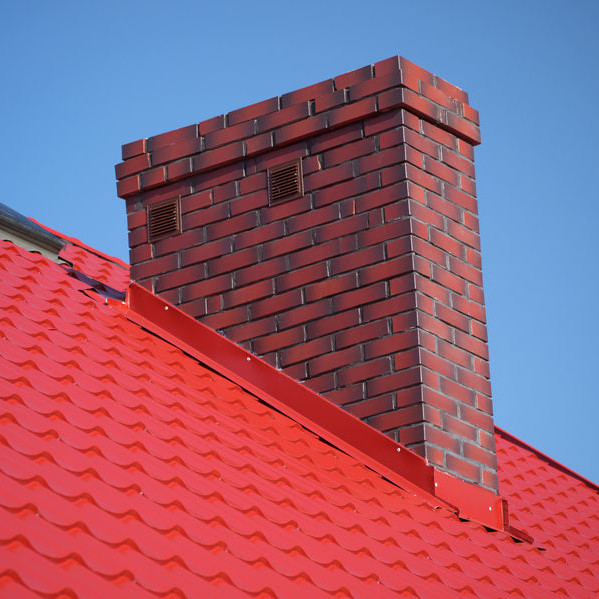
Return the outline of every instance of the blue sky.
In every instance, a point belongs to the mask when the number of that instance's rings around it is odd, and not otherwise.
[[[0,146],[4,204],[111,254],[128,259],[124,202],[116,197],[113,165],[119,161],[121,144],[170,130],[399,54],[470,92],[471,104],[480,111],[483,143],[475,150],[496,424],[599,483],[598,447],[599,393],[596,380],[599,334],[597,265],[599,253],[596,147],[598,140],[599,3],[595,0],[478,2],[337,1],[269,2],[109,1],[97,3],[67,1],[4,3],[0,25],[2,142]]]

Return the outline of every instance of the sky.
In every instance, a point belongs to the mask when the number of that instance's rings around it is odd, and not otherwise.
[[[493,393],[496,424],[595,482],[599,482],[599,387],[597,383],[599,330],[598,303],[599,214],[597,184],[599,24],[599,4],[596,0],[563,2],[531,0],[495,2],[465,1],[381,1],[219,2],[108,0],[101,2],[3,2],[0,26],[1,120],[0,167],[3,183],[2,203],[108,253],[129,261],[124,202],[116,196],[114,171],[122,144],[197,122],[399,54],[467,91],[481,118],[482,145],[475,150]]]

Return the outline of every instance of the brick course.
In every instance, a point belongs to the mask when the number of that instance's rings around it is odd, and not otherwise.
[[[118,192],[127,202],[133,277],[146,286],[249,349],[456,476],[496,489],[490,391],[472,146],[480,142],[476,112],[467,105],[467,94],[403,59],[394,58],[201,123],[123,146],[123,162],[117,166]],[[266,169],[293,159],[303,160],[305,193],[300,197],[269,206]],[[181,198],[183,234],[148,244],[146,229],[146,206],[171,197]]]

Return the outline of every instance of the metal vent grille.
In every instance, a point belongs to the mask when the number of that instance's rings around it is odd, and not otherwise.
[[[148,207],[148,231],[149,241],[153,241],[174,234],[179,233],[181,229],[180,224],[180,216],[179,201],[175,199]]]
[[[294,198],[303,195],[303,183],[301,161],[299,160],[268,169],[269,197],[271,202],[275,202]]]

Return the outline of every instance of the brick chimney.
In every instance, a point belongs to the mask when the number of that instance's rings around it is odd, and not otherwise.
[[[478,116],[463,91],[402,58],[396,57],[190,126],[123,146],[123,162],[116,166],[119,197],[126,198],[132,278],[165,299],[415,451],[446,472],[497,491],[496,464],[472,146],[479,144]]]

